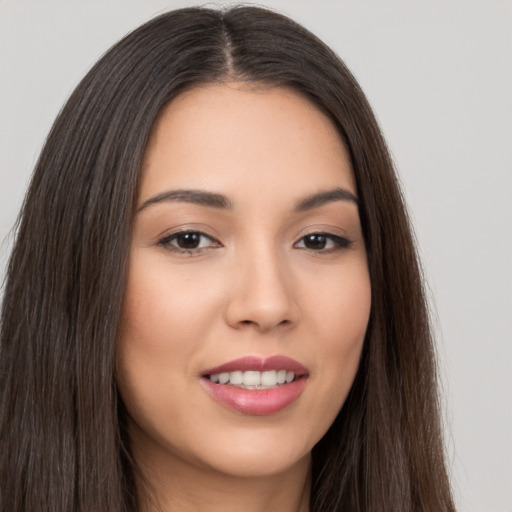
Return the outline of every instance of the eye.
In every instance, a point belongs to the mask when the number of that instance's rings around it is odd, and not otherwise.
[[[205,249],[215,247],[219,247],[220,243],[205,233],[198,231],[181,231],[167,236],[158,241],[157,245],[174,252],[189,254],[198,253]]]
[[[336,235],[328,233],[310,233],[299,240],[295,245],[296,248],[306,249],[317,252],[332,252],[349,247],[352,242],[346,238]]]

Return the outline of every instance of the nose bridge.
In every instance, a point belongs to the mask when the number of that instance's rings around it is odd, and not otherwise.
[[[290,325],[297,320],[297,308],[293,291],[293,280],[285,256],[272,241],[259,239],[243,245],[235,257],[229,303],[227,309],[227,319],[229,324],[235,327],[252,325],[262,331],[266,331],[280,325]]]

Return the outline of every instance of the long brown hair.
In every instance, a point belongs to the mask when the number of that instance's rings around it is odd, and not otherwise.
[[[84,78],[58,116],[39,159],[20,216],[16,242],[9,263],[1,317],[0,362],[0,510],[4,512],[128,512],[137,510],[133,463],[125,430],[123,405],[117,395],[114,372],[116,337],[124,291],[129,241],[142,158],[153,122],[164,106],[186,88],[198,83],[235,79],[291,87],[307,97],[333,120],[349,151],[361,201],[360,213],[367,249],[372,291],[372,308],[360,368],[348,398],[334,424],[313,450],[313,485],[310,509],[315,512],[356,511],[373,512],[454,511],[443,453],[436,383],[436,367],[420,270],[403,201],[386,145],[364,94],[341,60],[311,33],[284,16],[253,6],[220,10],[189,8],[162,14],[128,35],[110,50]]]

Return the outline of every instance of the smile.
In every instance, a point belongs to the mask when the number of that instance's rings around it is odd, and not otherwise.
[[[201,381],[213,399],[229,408],[242,413],[252,415],[264,415],[273,414],[286,408],[298,399],[307,384],[309,373],[305,367],[296,361],[284,356],[274,356],[266,359],[249,355],[203,372]]]
[[[225,372],[209,375],[209,381],[225,385],[230,385],[246,389],[271,389],[284,384],[293,382],[296,377],[294,372],[283,369],[278,370],[260,371],[243,371]]]

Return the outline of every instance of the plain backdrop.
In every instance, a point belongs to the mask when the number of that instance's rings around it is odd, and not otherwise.
[[[512,512],[512,206],[512,1],[380,1],[342,0],[318,1],[266,0],[263,4],[289,15],[321,37],[346,61],[370,99],[391,149],[410,208],[427,277],[435,320],[443,383],[443,396],[448,450],[459,512]],[[9,235],[41,146],[56,114],[79,80],[103,52],[127,32],[158,13],[196,2],[164,0],[114,1],[0,0],[0,243],[0,280],[3,276],[11,241]]]

